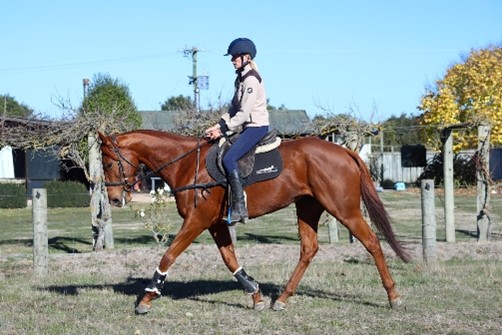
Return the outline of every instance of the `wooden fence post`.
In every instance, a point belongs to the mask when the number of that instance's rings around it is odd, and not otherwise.
[[[436,232],[435,209],[434,186],[434,180],[424,179],[421,182],[421,192],[422,214],[422,236],[423,256],[424,260],[427,264],[431,264],[435,263],[437,258],[436,251]]]
[[[453,149],[452,130],[447,128],[443,130],[443,159],[444,193],[445,205],[444,203],[445,217],[445,224],[446,242],[455,242],[455,233],[454,210],[454,189],[453,182],[454,178],[453,163]]]
[[[338,226],[338,221],[335,217],[331,217],[328,223],[328,229],[329,243],[331,244],[339,241]]]
[[[105,184],[101,153],[96,132],[90,132],[88,135],[89,161],[89,174],[91,185],[91,191],[92,191],[90,204],[91,208],[91,222],[93,234],[93,247],[94,251],[100,251],[105,247],[112,250],[114,247],[111,206],[108,201]]]
[[[477,227],[478,241],[487,241],[490,239],[491,231],[491,224],[490,219],[487,213],[489,211],[490,195],[490,185],[489,156],[490,134],[490,127],[487,125],[480,125],[478,128],[478,165],[476,170],[477,184]]]
[[[45,276],[48,272],[48,242],[47,219],[47,194],[46,189],[34,188],[32,191],[32,211],[33,233],[33,248],[34,274],[37,276]]]

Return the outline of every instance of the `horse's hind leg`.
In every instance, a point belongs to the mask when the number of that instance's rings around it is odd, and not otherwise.
[[[235,252],[234,246],[232,243],[230,234],[226,223],[222,221],[220,224],[213,225],[208,229],[215,242],[219,250],[223,260],[228,269],[233,273],[235,277],[243,287],[245,292],[251,295],[253,302],[253,308],[256,312],[264,309],[265,305],[261,291],[257,282],[251,277],[247,275],[243,268],[239,264]]]
[[[348,218],[338,218],[342,224],[346,226],[353,235],[355,237],[360,241],[373,258],[374,260],[384,287],[387,293],[388,299],[391,307],[395,308],[401,305],[401,299],[395,288],[395,283],[390,273],[379,241],[376,235],[365,221],[359,209]]]
[[[298,227],[301,243],[300,259],[282,293],[272,305],[272,309],[278,311],[285,309],[288,298],[294,294],[305,272],[318,250],[318,245],[317,232],[319,219],[324,209],[315,199],[309,197],[305,197],[296,202],[296,208],[298,220]]]

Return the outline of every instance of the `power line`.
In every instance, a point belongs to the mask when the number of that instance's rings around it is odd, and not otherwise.
[[[36,72],[47,71],[59,69],[70,69],[94,65],[117,63],[132,62],[166,57],[166,56],[174,54],[176,52],[167,52],[163,53],[138,56],[130,57],[125,57],[109,59],[80,62],[70,63],[57,64],[45,65],[41,65],[22,67],[4,68],[0,68],[0,74],[14,74]]]

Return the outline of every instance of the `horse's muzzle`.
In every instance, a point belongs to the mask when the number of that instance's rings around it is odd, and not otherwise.
[[[121,207],[132,201],[132,197],[130,193],[131,192],[122,192],[119,194],[114,196],[114,195],[109,194],[109,201],[112,206],[117,207]]]

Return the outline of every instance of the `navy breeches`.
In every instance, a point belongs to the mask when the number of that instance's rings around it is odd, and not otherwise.
[[[268,133],[269,127],[267,126],[263,126],[261,127],[248,127],[244,129],[236,141],[232,145],[223,158],[222,162],[227,174],[232,171],[237,169],[237,161],[247,153]]]

